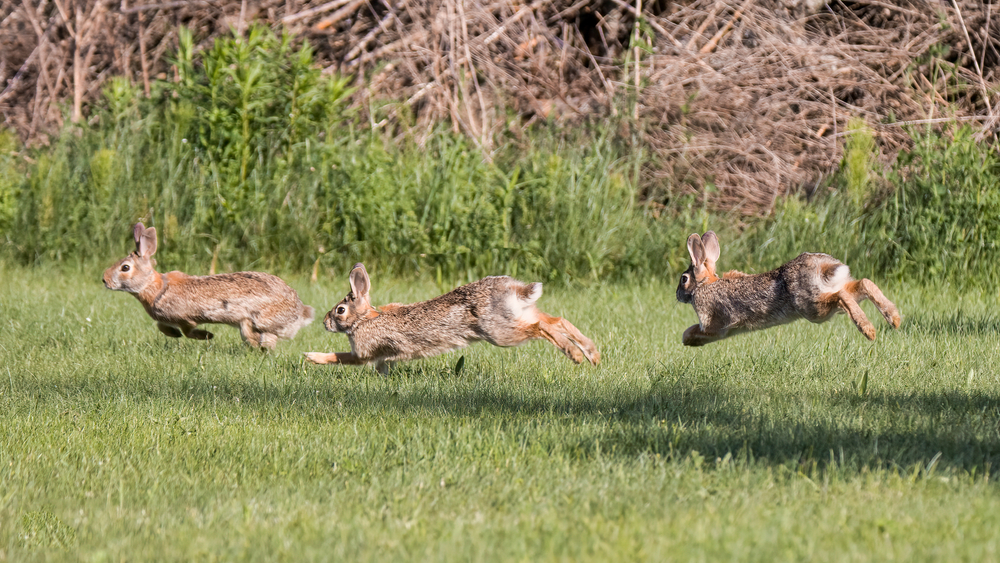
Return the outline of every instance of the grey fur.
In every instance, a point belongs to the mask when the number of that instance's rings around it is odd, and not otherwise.
[[[700,323],[685,330],[682,340],[684,345],[699,346],[743,332],[779,325],[803,318],[816,323],[825,322],[840,312],[846,312],[864,335],[871,340],[875,340],[875,329],[857,304],[865,299],[871,299],[891,326],[898,329],[901,319],[897,307],[886,298],[875,284],[868,279],[856,280],[850,277],[849,268],[834,257],[820,253],[805,253],[776,269],[765,273],[750,275],[735,271],[727,272],[721,279],[716,275],[715,264],[720,254],[718,240],[714,232],[709,231],[702,237],[692,233],[687,244],[692,263],[681,277],[676,294],[678,301],[692,304]]]
[[[351,353],[307,353],[306,357],[315,363],[373,364],[383,373],[391,363],[432,356],[458,349],[478,341],[486,341],[497,346],[515,346],[532,339],[543,338],[553,343],[575,362],[579,363],[586,359],[596,366],[600,360],[600,355],[593,343],[565,319],[550,316],[538,310],[533,303],[541,296],[541,283],[526,284],[507,276],[487,277],[427,301],[411,304],[390,304],[377,309],[370,304],[370,281],[363,264],[356,264],[349,275],[351,292],[326,315],[324,324],[328,331],[346,333],[351,346]]]
[[[153,257],[157,243],[155,228],[146,228],[139,222],[133,230],[137,250],[104,271],[103,282],[108,289],[132,293],[142,304],[146,311],[157,323],[158,329],[167,336],[210,339],[214,334],[196,328],[199,323],[223,323],[239,328],[243,339],[252,346],[273,349],[279,339],[292,339],[299,329],[312,321],[314,310],[302,304],[295,291],[278,277],[263,272],[242,272],[204,276],[190,276],[178,271],[161,274],[156,271]]]

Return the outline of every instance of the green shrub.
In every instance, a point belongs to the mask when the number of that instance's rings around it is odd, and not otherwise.
[[[970,127],[960,127],[948,136],[915,131],[913,148],[902,153],[889,181],[900,188],[879,204],[871,225],[886,243],[878,251],[882,258],[881,268],[911,278],[929,281],[949,281],[960,285],[986,283],[995,286],[1000,280],[1000,165],[995,150],[976,141]]]
[[[878,150],[873,133],[863,118],[853,117],[848,121],[848,129],[840,172],[840,182],[856,207],[860,207],[872,197],[873,177],[876,173],[874,169],[877,162]]]
[[[16,198],[24,166],[16,154],[18,145],[14,132],[0,127],[0,233],[9,233],[13,225],[14,216],[16,211]],[[0,246],[5,242],[1,237]]]
[[[809,204],[794,196],[779,204],[774,216],[750,228],[733,246],[734,253],[752,256],[751,268],[759,270],[772,268],[804,251],[827,252],[851,265],[854,276],[888,276],[924,283],[950,283],[961,286],[1000,282],[1000,166],[994,149],[976,141],[970,128],[962,127],[947,133],[913,131],[913,148],[902,151],[884,180],[891,190],[873,190],[874,181],[858,171],[866,162],[860,148],[866,144],[848,141],[843,170],[834,179],[832,190]]]
[[[23,262],[112,260],[131,249],[130,225],[139,219],[159,229],[159,261],[166,266],[204,272],[213,263],[220,271],[250,267],[308,272],[312,268],[342,271],[358,260],[383,273],[430,273],[446,285],[491,273],[521,274],[549,281],[669,273],[665,250],[683,243],[683,223],[653,222],[635,204],[637,160],[615,145],[611,127],[582,128],[569,132],[539,127],[519,143],[507,143],[488,160],[467,138],[443,130],[424,141],[372,132],[357,122],[346,105],[347,79],[324,75],[313,66],[309,44],[294,47],[290,38],[256,26],[244,37],[219,38],[211,48],[197,52],[189,32],[180,31],[176,81],[156,81],[150,100],[122,78],[109,81],[98,126],[67,131],[50,149],[42,150],[28,180],[22,182],[12,233],[14,257]]]
[[[257,167],[262,156],[283,160],[295,157],[294,146],[340,128],[347,114],[348,79],[324,75],[314,66],[312,49],[307,41],[294,50],[291,35],[286,33],[279,37],[266,27],[258,25],[250,28],[245,38],[237,35],[216,40],[211,48],[203,52],[195,51],[192,36],[188,30],[181,28],[176,62],[178,78],[176,83],[161,83],[162,92],[168,103],[161,105],[166,114],[161,119],[175,128],[173,135],[182,134],[200,156],[217,167],[221,178],[235,186],[242,186]],[[241,204],[255,205],[252,197],[247,201],[230,201],[231,219],[242,219],[236,207]]]

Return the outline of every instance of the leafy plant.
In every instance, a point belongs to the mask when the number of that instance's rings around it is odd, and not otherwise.
[[[469,139],[443,130],[425,140],[389,136],[361,126],[347,106],[348,78],[324,75],[313,63],[311,47],[255,26],[245,35],[219,39],[208,49],[198,50],[189,31],[180,31],[176,81],[156,81],[150,100],[122,78],[108,83],[99,125],[67,134],[39,157],[21,193],[13,234],[17,259],[33,263],[115,256],[129,249],[129,225],[140,219],[159,229],[161,263],[197,270],[261,267],[285,270],[338,269],[362,260],[386,273],[430,273],[444,287],[491,273],[525,274],[545,280],[618,277],[669,271],[672,265],[663,263],[663,241],[679,240],[684,226],[649,219],[635,206],[637,158],[616,145],[610,126],[566,131],[541,126],[519,143],[507,143],[488,160]],[[679,226],[681,231],[671,237],[663,234]]]
[[[883,267],[907,276],[928,280],[949,280],[959,284],[985,282],[996,284],[1000,279],[1000,163],[994,150],[977,142],[970,127],[960,127],[949,135],[939,135],[929,132],[913,132],[914,146],[900,154],[897,165],[889,180],[899,187],[881,207],[872,224],[893,244],[883,250]]]
[[[873,133],[863,118],[853,116],[848,123],[848,131],[841,168],[843,186],[855,206],[860,208],[872,195],[872,186],[873,178],[876,174],[874,169],[878,155],[878,150]]]
[[[14,132],[7,129],[0,128],[0,233],[9,232],[14,219],[17,191],[19,187],[19,171],[24,166],[17,162],[18,158],[15,154],[17,147],[17,140]],[[0,244],[5,242],[0,238]]]
[[[848,143],[842,172],[835,177],[832,191],[809,203],[795,197],[784,200],[773,217],[750,228],[732,247],[738,256],[745,248],[758,269],[773,268],[803,251],[828,252],[850,265],[855,276],[891,276],[926,283],[949,282],[961,286],[1000,282],[1000,162],[991,147],[977,142],[971,129],[962,126],[949,132],[912,131],[913,147],[900,153],[892,169],[881,181],[894,188],[890,190],[873,190],[873,169],[866,167],[867,141],[863,135]]]

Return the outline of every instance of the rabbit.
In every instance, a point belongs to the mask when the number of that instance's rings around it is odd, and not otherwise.
[[[559,348],[577,364],[585,359],[594,365],[599,365],[600,354],[592,342],[567,320],[545,314],[536,308],[535,303],[542,295],[542,283],[524,283],[507,276],[487,277],[430,300],[412,304],[388,304],[376,310],[370,303],[370,279],[363,264],[357,263],[349,274],[350,293],[325,316],[324,325],[328,331],[347,333],[352,352],[332,353],[305,353],[306,359],[318,364],[374,365],[384,375],[395,362],[428,357],[462,348],[481,340],[503,347],[515,346],[532,339],[544,338]]]
[[[897,307],[885,297],[878,287],[869,279],[853,280],[847,265],[829,255],[820,253],[804,253],[775,270],[759,274],[747,274],[737,271],[726,272],[721,279],[716,274],[716,264],[722,251],[716,233],[707,231],[702,238],[696,233],[689,236],[687,246],[692,264],[681,276],[676,295],[678,301],[692,304],[700,322],[683,331],[682,343],[687,346],[700,346],[741,333],[787,323],[803,318],[815,323],[825,322],[839,312],[846,312],[862,333],[871,341],[876,337],[875,329],[858,304],[865,299],[871,299],[892,328],[899,328],[901,320]]]
[[[313,321],[314,309],[301,303],[295,291],[276,276],[260,272],[242,272],[194,277],[178,271],[163,274],[155,271],[155,261],[152,257],[157,250],[156,228],[146,228],[140,221],[133,228],[136,250],[103,272],[103,283],[108,289],[133,293],[164,335],[176,338],[183,336],[204,341],[215,336],[210,332],[196,328],[200,323],[221,323],[239,328],[243,340],[255,348],[274,349],[279,339],[292,339],[298,330]]]

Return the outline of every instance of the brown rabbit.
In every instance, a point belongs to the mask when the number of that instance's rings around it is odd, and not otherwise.
[[[852,280],[848,266],[829,255],[820,253],[804,253],[773,271],[751,275],[736,271],[726,272],[721,279],[716,274],[715,268],[721,252],[718,237],[710,230],[702,238],[696,233],[688,237],[687,244],[692,264],[682,275],[676,293],[678,301],[692,304],[700,322],[683,331],[682,343],[688,346],[700,346],[744,332],[784,324],[803,318],[815,323],[825,322],[840,312],[846,312],[868,340],[875,340],[875,329],[857,303],[870,298],[893,329],[900,326],[901,318],[897,307],[887,299],[870,279]]]
[[[313,309],[302,304],[295,291],[276,276],[259,272],[244,272],[203,276],[191,276],[178,271],[162,274],[155,271],[152,257],[156,250],[157,241],[155,228],[145,228],[141,222],[133,228],[136,250],[105,271],[102,279],[106,288],[132,293],[142,304],[147,312],[157,323],[158,329],[167,336],[178,338],[182,336],[205,340],[213,338],[213,333],[195,328],[202,323],[220,323],[240,328],[242,339],[252,346],[274,350],[278,339],[292,339],[299,329],[313,321]]]
[[[307,359],[318,364],[374,365],[379,372],[386,373],[393,362],[428,357],[465,347],[472,343],[483,340],[502,347],[515,346],[532,339],[544,338],[559,348],[577,364],[585,359],[597,366],[601,356],[592,342],[567,320],[545,314],[536,308],[535,303],[542,295],[542,283],[527,284],[506,276],[487,277],[430,300],[412,304],[392,304],[376,309],[369,303],[370,280],[362,263],[354,266],[349,277],[351,292],[325,316],[324,325],[328,331],[347,333],[352,352],[338,353],[305,353]]]

